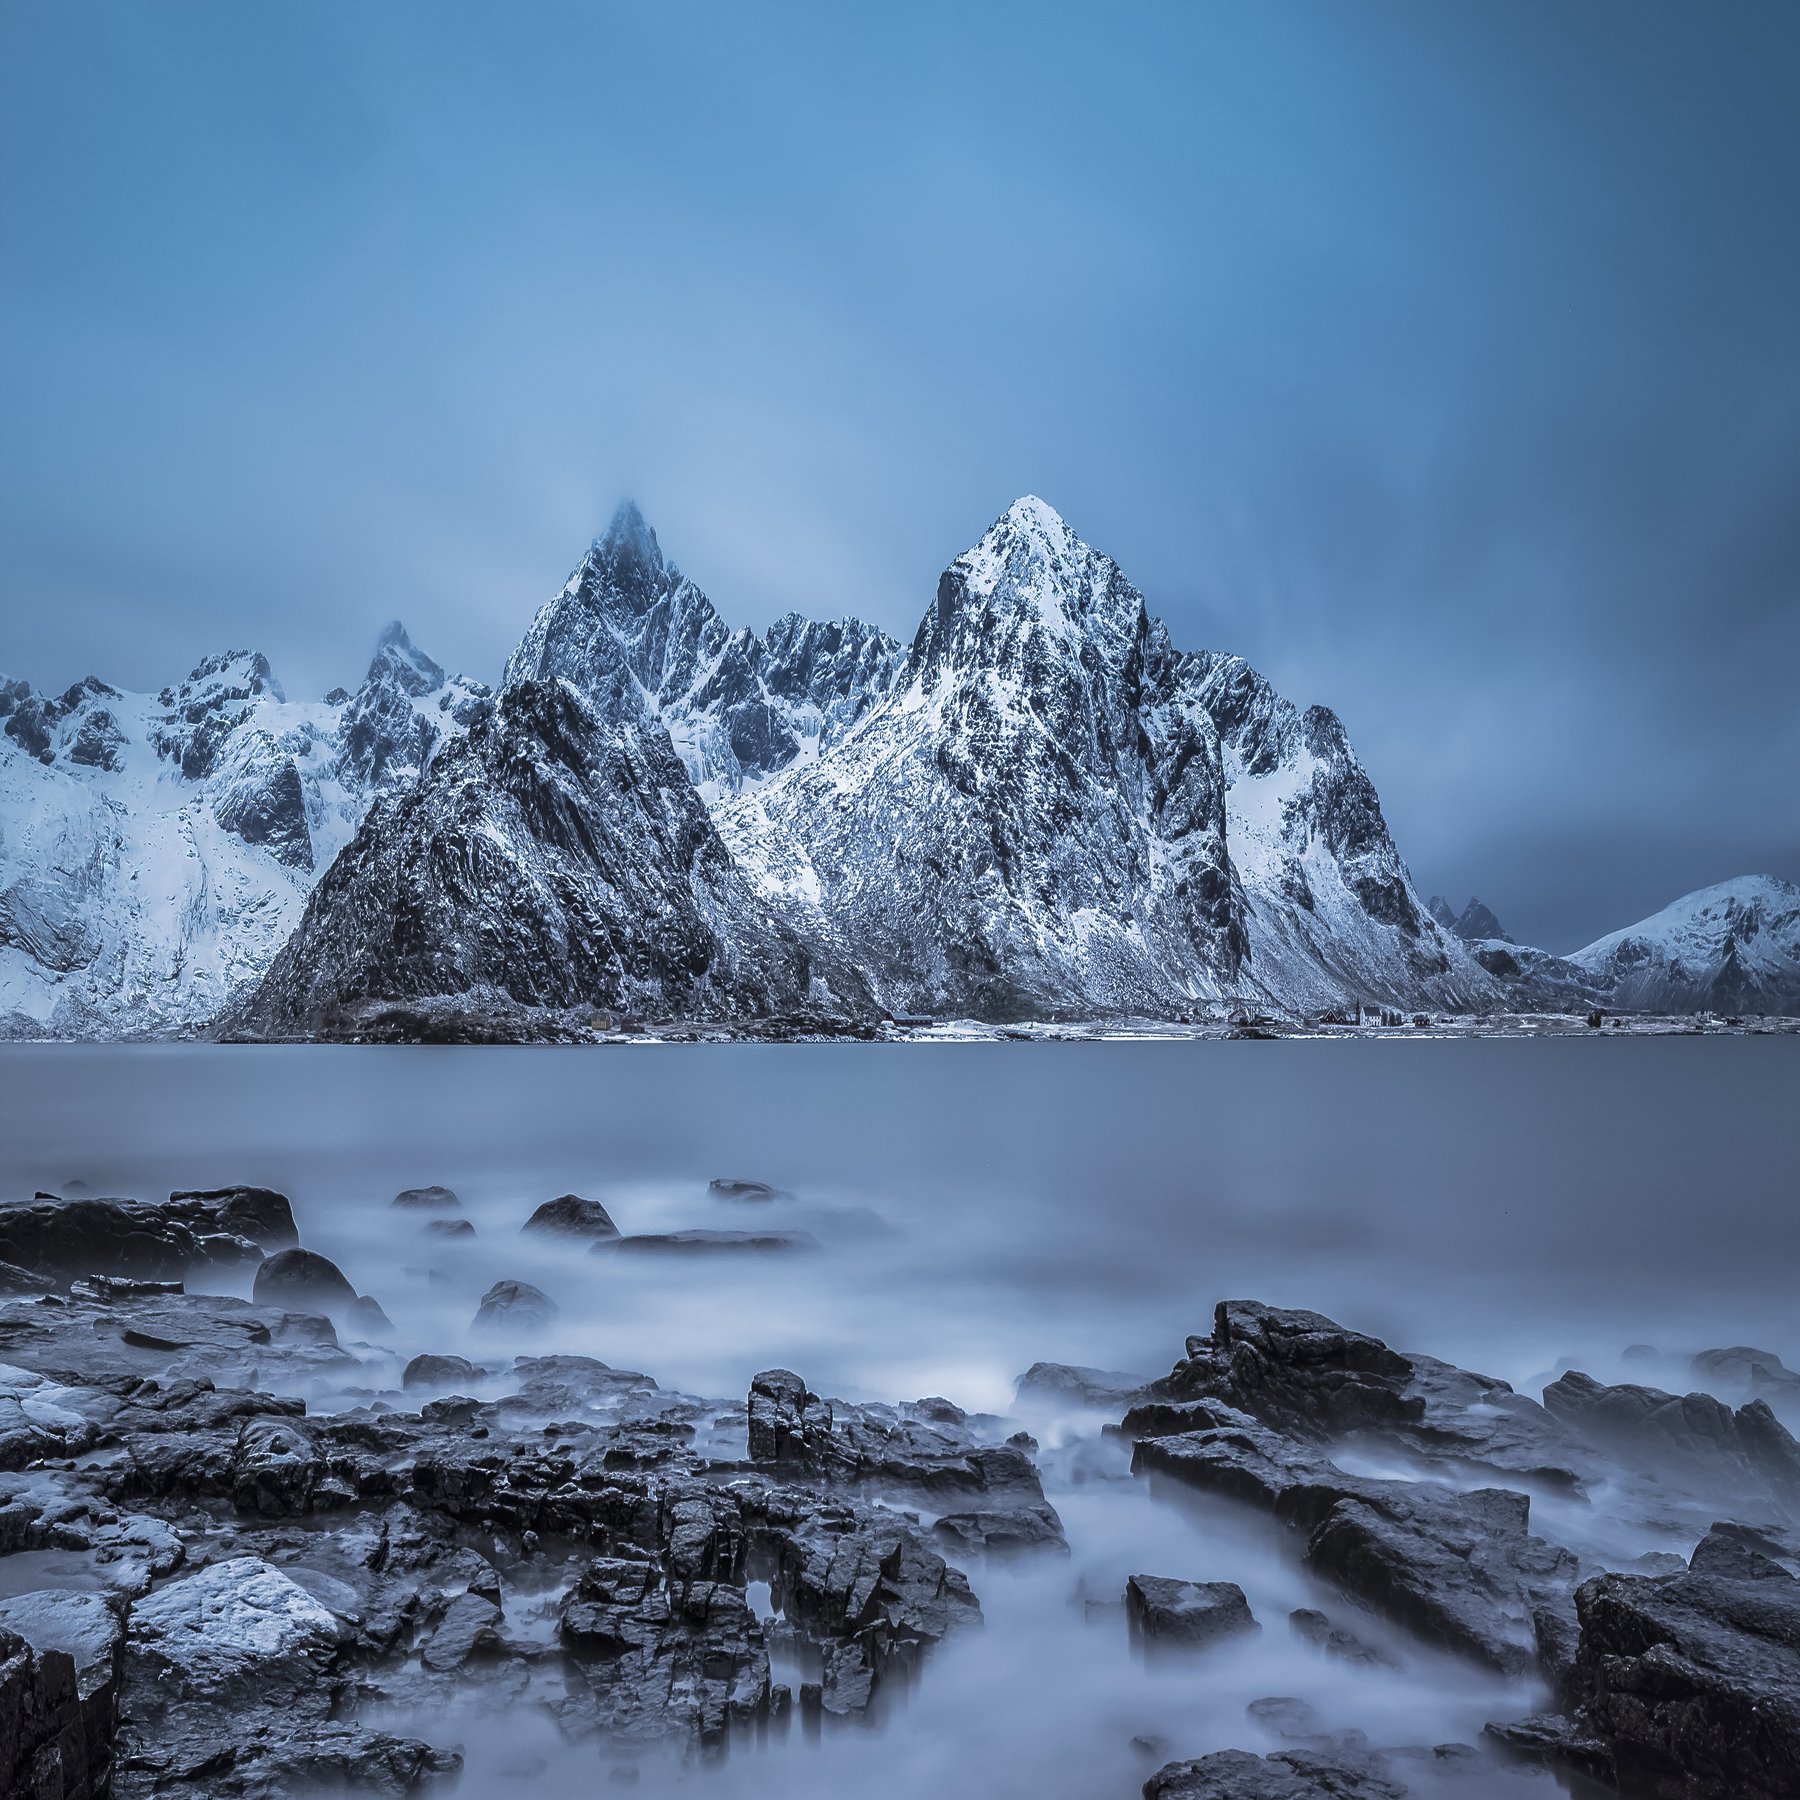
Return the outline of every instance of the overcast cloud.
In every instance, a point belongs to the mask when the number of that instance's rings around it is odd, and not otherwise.
[[[0,668],[55,688],[90,670],[126,687],[158,687],[217,646],[263,647],[294,694],[355,680],[381,622],[398,614],[439,660],[488,678],[623,492],[635,493],[670,551],[736,622],[851,610],[909,637],[941,567],[1021,491],[1039,492],[1126,569],[1183,643],[1241,650],[1294,696],[1341,712],[1423,889],[1486,898],[1517,936],[1566,950],[1704,883],[1759,869],[1800,879],[1800,7],[1540,3],[941,8],[19,5],[0,12]]]

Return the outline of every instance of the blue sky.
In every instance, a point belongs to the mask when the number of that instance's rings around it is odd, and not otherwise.
[[[1702,883],[1758,868],[1800,879],[1800,190],[1800,7],[1589,3],[931,7],[26,5],[3,0],[0,31],[0,667],[52,687],[90,671],[154,688],[225,643],[261,646],[295,693],[354,680],[382,621],[398,614],[439,660],[488,677],[624,492],[635,494],[670,550],[734,621],[853,610],[909,636],[943,565],[1019,492],[1040,492],[1123,566],[1184,643],[1242,650],[1294,696],[1342,713],[1422,887],[1481,893],[1518,935],[1566,949]]]

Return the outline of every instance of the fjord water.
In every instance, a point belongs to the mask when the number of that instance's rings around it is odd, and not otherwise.
[[[43,1189],[152,1197],[175,1188],[261,1182],[290,1195],[304,1242],[330,1255],[395,1321],[394,1357],[372,1356],[359,1389],[308,1395],[322,1409],[397,1388],[399,1359],[419,1351],[581,1351],[700,1395],[741,1399],[754,1370],[785,1364],[824,1394],[889,1401],[942,1393],[967,1408],[1011,1413],[1014,1378],[1039,1358],[1160,1374],[1226,1296],[1313,1307],[1398,1344],[1500,1375],[1530,1393],[1562,1368],[1681,1387],[1694,1349],[1751,1342],[1800,1363],[1799,1039],[1594,1039],[398,1049],[77,1046],[0,1050],[0,1181],[8,1198]],[[1157,1761],[1227,1746],[1273,1747],[1243,1712],[1260,1695],[1297,1695],[1381,1743],[1472,1740],[1485,1719],[1530,1710],[1534,1693],[1407,1646],[1405,1675],[1324,1663],[1289,1635],[1290,1608],[1344,1603],[1311,1585],[1272,1528],[1224,1506],[1178,1505],[1149,1493],[1092,1417],[1026,1413],[1073,1554],[971,1570],[988,1629],[948,1647],[881,1727],[732,1756],[722,1769],[643,1765],[640,1792],[1129,1794]],[[1264,1631],[1197,1670],[1137,1666],[1116,1610],[1087,1617],[1075,1594],[1115,1598],[1132,1571],[1241,1582]],[[570,1190],[604,1201],[625,1233],[699,1226],[811,1232],[816,1252],[750,1257],[601,1256],[518,1232],[537,1203]],[[465,1742],[472,1795],[580,1783],[595,1761],[521,1707],[498,1732],[476,1721],[414,1720],[423,1735]],[[483,1288],[505,1275],[538,1283],[561,1307],[556,1324],[532,1341],[472,1340],[468,1325]],[[1603,1561],[1692,1546],[1613,1530],[1598,1507],[1541,1526]],[[390,1197],[428,1182],[454,1187],[477,1230],[473,1240],[428,1239]],[[788,1196],[754,1204],[709,1195],[714,1175],[770,1181]]]

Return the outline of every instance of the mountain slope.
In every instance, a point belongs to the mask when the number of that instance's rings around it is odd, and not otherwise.
[[[1457,1005],[1491,992],[1489,979],[1421,908],[1389,837],[1373,790],[1329,711],[1294,709],[1239,659],[1178,653],[1113,561],[1088,547],[1045,502],[1027,496],[946,571],[913,643],[906,684],[821,758],[720,809],[721,830],[747,869],[802,933],[829,937],[866,968],[883,1002],[897,1009],[1002,1017],[1102,1011],[1170,1013],[1240,996],[1319,1006],[1358,998]]]
[[[877,993],[892,1008],[1006,1018],[1045,1013],[1182,1010],[1219,993],[1242,955],[1241,909],[1224,850],[1223,780],[1212,722],[1167,682],[1161,637],[1115,564],[1083,544],[1045,504],[1022,500],[946,571],[913,642],[907,684],[822,757],[721,810],[721,830],[745,865],[804,933],[829,936],[869,972]]]
[[[729,1017],[868,1004],[852,977],[833,992],[804,945],[766,912],[734,866],[656,716],[621,670],[603,711],[564,680],[511,682],[465,737],[443,749],[420,780],[378,803],[312,894],[300,924],[243,1015],[250,1029],[275,1034],[330,1032],[343,1012],[363,1002],[462,996],[479,1003]]]
[[[789,614],[772,629],[767,645],[746,629],[729,629],[707,596],[666,559],[637,507],[625,503],[557,596],[541,609],[507,666],[506,681],[565,679],[590,698],[604,701],[625,675],[661,721],[696,786],[708,801],[754,783],[840,737],[891,687],[902,659],[899,645],[855,619],[820,625]]]
[[[162,1035],[203,1025],[259,978],[295,925],[316,873],[351,836],[372,796],[411,776],[443,737],[461,732],[486,702],[480,684],[447,679],[391,626],[356,696],[339,693],[321,704],[287,702],[264,657],[243,651],[208,658],[183,681],[153,695],[124,693],[90,676],[58,696],[38,695],[23,681],[0,684],[0,1030],[13,1035],[98,1036]]]
[[[1598,940],[1568,958],[1605,989],[1610,1006],[1622,1010],[1677,1012],[1706,1009],[1724,1012],[1781,1014],[1800,1011],[1800,888],[1771,876],[1745,876],[1688,894],[1649,918]]]

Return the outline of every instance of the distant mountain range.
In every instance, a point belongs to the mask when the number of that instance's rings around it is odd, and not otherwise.
[[[1487,907],[1421,901],[1336,715],[1294,706],[1238,657],[1177,648],[1115,563],[1028,496],[947,569],[909,647],[860,622],[783,618],[763,636],[729,626],[627,505],[533,622],[495,690],[443,671],[390,625],[360,688],[294,705],[257,654],[217,656],[157,696],[124,694],[91,677],[55,698],[0,681],[0,1031],[16,1036],[110,1037],[191,1032],[223,1017],[262,1034],[333,1035],[371,1003],[458,1003],[505,1019],[535,1008],[729,1020],[867,1021],[884,1013],[997,1020],[1204,1016],[1225,1007],[1782,1012],[1800,1010],[1800,889],[1752,876],[1696,894],[1565,959],[1512,943]]]

